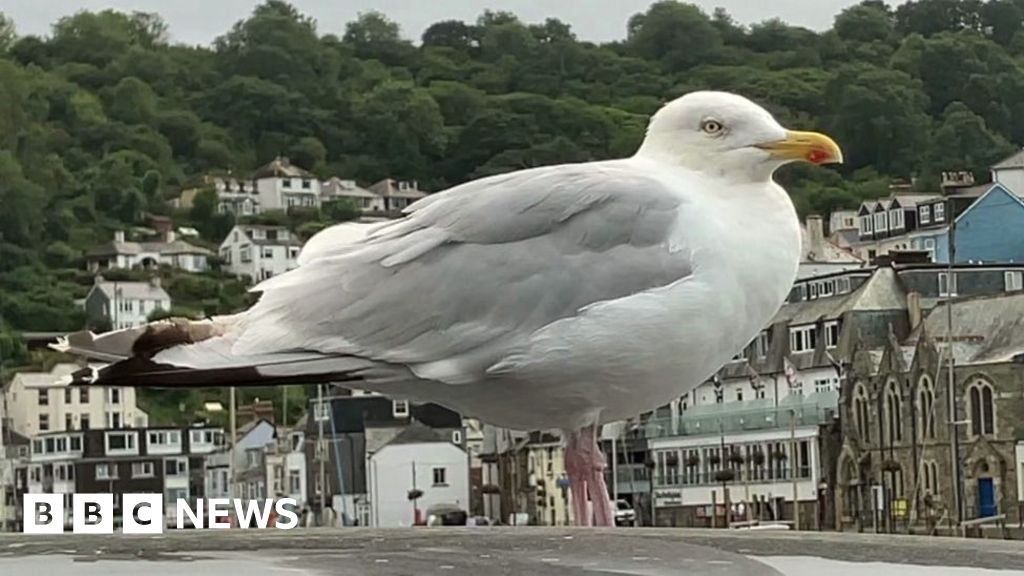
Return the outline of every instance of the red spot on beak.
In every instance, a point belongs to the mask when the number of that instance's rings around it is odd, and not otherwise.
[[[830,154],[825,151],[817,149],[813,149],[808,154],[808,161],[814,164],[819,164],[829,159],[830,159]]]

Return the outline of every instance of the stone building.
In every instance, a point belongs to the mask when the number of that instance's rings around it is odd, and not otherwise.
[[[992,518],[1004,513],[1008,523],[1017,524],[1020,518],[1022,451],[1018,448],[1024,427],[1024,293],[1012,292],[999,295],[953,299],[951,318],[946,303],[933,307],[924,318],[915,306],[915,293],[910,294],[912,333],[902,340],[893,332],[882,349],[856,351],[839,398],[843,441],[838,461],[835,500],[837,529],[927,532],[957,520],[954,491],[958,483],[953,462],[959,463],[964,519]],[[953,407],[959,442],[958,459],[953,455],[953,427],[950,423],[948,366],[951,339],[954,364]]]

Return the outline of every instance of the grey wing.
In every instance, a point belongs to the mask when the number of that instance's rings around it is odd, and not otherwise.
[[[378,230],[365,240],[323,252],[303,266],[261,285],[262,297],[247,315],[246,328],[235,344],[235,353],[248,354],[295,350],[354,355],[410,367],[416,373],[452,383],[471,380],[524,343],[531,333],[597,302],[613,300],[669,284],[692,273],[688,253],[670,247],[669,236],[683,201],[658,178],[617,163],[595,163],[532,169],[480,180],[439,193],[413,206],[406,217]]]

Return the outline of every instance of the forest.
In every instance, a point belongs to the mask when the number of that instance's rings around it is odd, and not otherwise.
[[[205,201],[188,210],[175,210],[168,202],[209,173],[243,175],[280,154],[321,177],[340,176],[368,184],[385,177],[415,180],[433,192],[473,178],[526,167],[630,155],[639,145],[648,116],[664,102],[694,89],[721,89],[743,94],[769,107],[785,125],[828,132],[843,146],[848,163],[836,169],[790,166],[779,174],[802,214],[823,213],[886,194],[892,180],[910,181],[919,190],[935,189],[941,170],[971,170],[983,182],[990,166],[1024,142],[1024,0],[916,0],[892,7],[879,0],[867,0],[838,13],[830,30],[814,31],[774,20],[742,26],[721,9],[709,14],[684,2],[660,1],[623,23],[622,40],[599,45],[579,39],[567,21],[524,22],[508,12],[486,11],[474,22],[440,21],[411,39],[383,13],[366,12],[340,30],[325,30],[283,0],[267,0],[206,47],[169,42],[168,27],[157,13],[81,12],[56,21],[46,37],[18,35],[17,23],[0,14],[0,363],[13,367],[28,361],[14,331],[73,330],[83,326],[82,298],[93,281],[81,256],[118,230],[146,225],[151,215],[168,215],[203,232],[206,245],[215,247],[230,224]],[[227,313],[245,304],[244,287],[215,271],[189,278],[166,271],[172,297],[194,314]],[[345,215],[323,213],[305,219],[323,224]]]

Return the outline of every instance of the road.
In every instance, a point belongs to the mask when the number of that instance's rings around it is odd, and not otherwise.
[[[622,575],[665,576],[678,574],[721,576],[849,576],[857,574],[915,576],[937,574],[953,576],[1024,576],[1024,542],[875,535],[658,529],[470,528],[424,528],[411,530],[327,529],[280,531],[172,531],[160,536],[0,535],[0,574],[15,576],[181,576],[355,576],[386,576],[430,574],[528,576],[566,575],[571,576]]]

